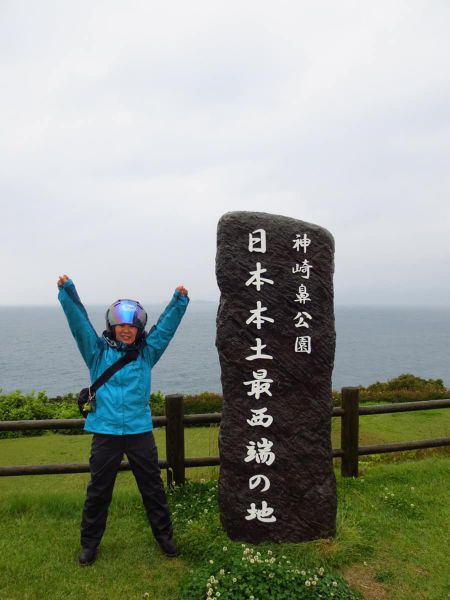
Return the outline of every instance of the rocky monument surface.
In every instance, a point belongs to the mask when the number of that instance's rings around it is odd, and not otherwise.
[[[223,215],[218,224],[217,239],[216,274],[221,295],[217,318],[217,346],[221,366],[224,401],[219,438],[220,459],[219,498],[222,523],[230,539],[254,543],[269,541],[298,542],[333,536],[335,532],[336,492],[330,435],[332,410],[331,383],[335,346],[333,295],[334,241],[330,233],[317,225],[287,217],[257,212],[233,212]]]

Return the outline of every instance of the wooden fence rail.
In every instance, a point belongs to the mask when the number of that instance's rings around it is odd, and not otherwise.
[[[382,405],[359,406],[359,388],[346,387],[342,389],[341,406],[333,408],[332,416],[342,418],[341,431],[341,448],[331,450],[334,458],[341,458],[341,474],[346,477],[358,477],[358,456],[433,447],[450,446],[450,437],[421,440],[381,445],[359,446],[359,420],[360,416],[443,408],[450,408],[450,399],[433,400]],[[166,417],[153,417],[153,427],[166,427],[166,460],[159,461],[160,467],[167,470],[168,483],[183,484],[185,481],[185,468],[215,466],[220,465],[220,457],[185,458],[185,448],[184,431],[186,425],[221,423],[221,413],[184,415],[183,395],[176,394],[166,396]],[[40,465],[0,466],[0,476],[40,475],[78,473],[89,472],[89,464],[48,464]],[[55,420],[0,421],[0,431],[67,429],[82,429],[85,419],[53,419]],[[121,463],[120,470],[130,470],[129,464],[125,461]]]

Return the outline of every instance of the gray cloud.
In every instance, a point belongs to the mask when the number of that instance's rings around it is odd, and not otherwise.
[[[193,298],[218,299],[214,273],[216,223],[229,210],[259,210],[315,222],[329,229],[336,238],[336,301],[340,303],[449,304],[450,284],[445,276],[450,248],[449,165],[450,154],[449,5],[445,2],[400,1],[286,2],[210,2],[153,4],[145,2],[77,2],[3,3],[0,9],[0,64],[2,75],[0,160],[2,304],[55,302],[55,278],[63,270],[73,276],[84,291],[85,302],[106,304],[121,294],[159,302],[168,297],[176,284],[185,283]]]

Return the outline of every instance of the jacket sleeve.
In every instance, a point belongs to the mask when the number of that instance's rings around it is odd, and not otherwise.
[[[80,300],[73,281],[69,278],[59,290],[58,298],[61,304],[67,319],[72,334],[75,339],[80,352],[85,362],[89,369],[93,366],[99,339],[88,317],[86,310]]]
[[[165,350],[176,331],[186,310],[189,301],[188,297],[176,290],[170,302],[159,318],[156,325],[153,326],[146,338],[146,344],[150,354],[150,362],[151,366],[155,365]]]

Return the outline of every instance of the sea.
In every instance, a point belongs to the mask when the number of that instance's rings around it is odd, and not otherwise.
[[[404,373],[411,373],[424,378],[441,378],[450,389],[450,308],[336,306],[335,310],[337,342],[332,380],[333,389],[349,386],[368,385],[377,381],[385,381]],[[0,388],[3,394],[18,390],[26,393],[44,391],[51,397],[78,391],[89,384],[87,369],[79,354],[61,308],[57,306],[4,307],[0,308]],[[152,371],[152,391],[160,390],[165,394],[179,393],[192,394],[204,391],[221,392],[220,366],[215,345],[217,303],[193,300],[190,304],[178,331],[161,359]],[[91,321],[99,334],[104,330],[105,307],[87,306]],[[155,322],[164,308],[163,304],[146,306],[150,324]]]

